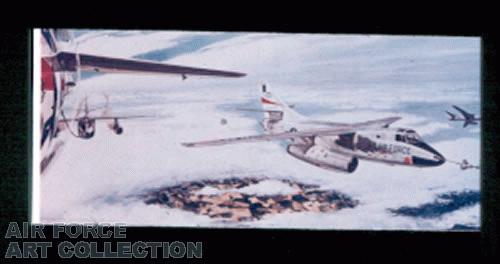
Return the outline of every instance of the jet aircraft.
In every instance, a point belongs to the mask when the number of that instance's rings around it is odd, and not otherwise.
[[[475,115],[464,110],[455,105],[451,106],[458,111],[459,111],[462,116],[463,117],[458,117],[454,114],[448,111],[446,111],[449,117],[449,121],[464,121],[463,126],[463,128],[467,127],[469,125],[475,125],[482,119],[479,117],[475,117]]]
[[[266,134],[228,138],[196,142],[182,143],[185,147],[203,147],[224,145],[248,142],[277,141],[288,141],[287,153],[300,160],[325,169],[351,173],[356,170],[360,159],[368,160],[393,165],[403,165],[417,167],[433,167],[441,165],[446,161],[445,157],[427,143],[423,139],[415,130],[408,128],[393,128],[388,126],[402,118],[396,116],[355,123],[343,123],[313,120],[301,115],[266,89],[264,84],[261,93],[260,102],[263,109],[244,109],[248,111],[258,111],[263,112],[264,118],[261,124]]]

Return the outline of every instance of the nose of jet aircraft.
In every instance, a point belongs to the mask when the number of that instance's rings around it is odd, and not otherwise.
[[[427,151],[428,155],[424,157],[416,156],[412,156],[413,164],[419,166],[423,166],[427,167],[434,166],[439,166],[443,164],[446,160],[444,156],[433,148],[427,144],[423,142],[419,142],[419,147]]]

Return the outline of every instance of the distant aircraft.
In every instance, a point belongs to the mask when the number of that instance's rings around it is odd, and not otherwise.
[[[449,116],[449,121],[464,121],[463,127],[465,128],[466,127],[470,124],[478,124],[477,120],[478,121],[482,120],[481,119],[480,117],[475,117],[475,115],[467,112],[464,110],[455,105],[452,106],[456,109],[456,110],[460,112],[463,117],[456,117],[456,115],[447,111],[446,112]]]
[[[69,94],[70,90],[76,86],[82,71],[109,73],[128,73],[161,74],[179,76],[184,80],[189,76],[233,77],[244,77],[245,73],[182,66],[149,61],[109,57],[78,53],[76,49],[76,44],[70,31],[62,29],[43,29],[34,32],[40,32],[40,39],[34,39],[41,42],[41,58],[35,58],[41,60],[41,87],[34,87],[41,90],[41,113],[40,120],[41,140],[40,144],[41,152],[41,172],[43,173],[64,144],[62,139],[57,135],[68,126],[61,125],[61,121],[67,123],[71,121],[76,121],[81,132],[80,137],[85,138],[92,138],[96,119],[114,119],[114,130],[118,135],[124,130],[118,124],[118,120],[127,117],[96,117],[87,115],[77,120],[69,120],[64,118],[63,107],[65,96]]]
[[[89,114],[97,109],[90,109],[88,105],[88,97],[86,97],[81,101],[77,110],[74,118],[68,118],[64,116],[64,112],[62,112],[62,118],[59,122],[67,127],[70,133],[79,138],[84,139],[89,139],[93,137],[95,133],[96,127],[95,128],[96,121],[104,121],[108,123],[108,128],[112,131],[117,135],[121,135],[124,130],[122,126],[118,123],[118,120],[125,119],[150,118],[158,117],[160,116],[138,115],[112,115],[109,104],[109,98],[110,97],[106,96],[106,104],[103,111],[101,115],[91,115]],[[76,129],[77,133],[74,133],[71,129],[69,123],[74,122],[76,123]],[[58,129],[60,129],[62,125],[58,125]],[[83,111],[83,115],[79,114]]]
[[[470,164],[466,159],[462,159],[464,160],[459,164],[461,169],[464,170],[473,168],[478,169],[479,169],[479,166],[477,166]]]
[[[325,121],[316,121],[300,115],[276,97],[263,86],[260,101],[263,109],[244,109],[248,111],[259,111],[264,113],[264,119],[261,124],[267,134],[221,139],[188,143],[181,143],[187,147],[197,147],[214,146],[247,142],[254,142],[278,140],[288,140],[287,152],[294,157],[303,161],[328,170],[338,170],[351,173],[356,170],[359,158],[393,165],[397,164],[418,167],[432,167],[442,165],[446,160],[440,153],[430,146],[412,129],[396,128],[389,128],[389,125],[402,118],[399,117],[391,117],[350,124]]]

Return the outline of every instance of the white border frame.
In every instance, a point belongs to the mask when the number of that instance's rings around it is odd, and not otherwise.
[[[40,180],[41,176],[40,169],[40,128],[37,121],[40,119],[40,107],[41,89],[40,91],[41,83],[41,48],[40,44],[41,33],[41,29],[33,29],[33,54],[32,58],[33,62],[33,68],[32,75],[33,73],[32,98],[32,118],[33,122],[32,127],[32,169],[31,173],[32,177],[31,188],[32,192],[31,197],[31,210],[30,223],[40,223]]]

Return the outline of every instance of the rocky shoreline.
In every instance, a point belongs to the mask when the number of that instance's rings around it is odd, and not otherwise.
[[[331,212],[345,208],[353,208],[360,202],[334,190],[320,190],[319,186],[306,184],[289,180],[278,180],[282,183],[286,184],[296,191],[285,194],[251,194],[239,191],[243,188],[255,185],[270,179],[249,177],[247,178],[229,178],[221,180],[207,180],[186,182],[178,185],[165,187],[149,191],[141,195],[146,204],[157,204],[180,209],[215,218],[233,221],[250,221],[260,219],[266,215],[290,212]],[[215,189],[218,193],[205,194],[200,191],[207,187]]]

